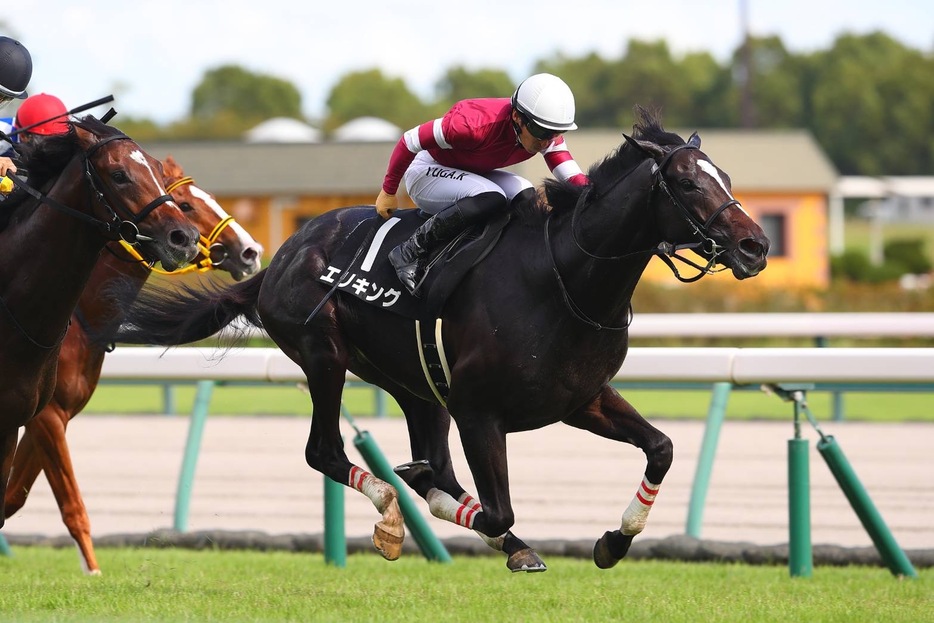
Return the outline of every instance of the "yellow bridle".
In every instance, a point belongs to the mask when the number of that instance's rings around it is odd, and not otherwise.
[[[199,253],[203,256],[202,260],[171,272],[156,268],[144,259],[134,246],[122,240],[120,242],[129,255],[158,274],[167,275],[179,275],[194,272],[205,272],[219,266],[222,261],[215,264],[211,258],[211,248],[224,230],[236,221],[232,216],[227,216],[216,225],[208,236],[200,235],[198,246]],[[181,186],[194,183],[193,177],[185,176],[171,183],[166,189],[166,194],[170,194]]]

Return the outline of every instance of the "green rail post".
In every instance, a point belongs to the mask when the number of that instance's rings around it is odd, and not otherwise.
[[[14,556],[7,540],[4,535],[0,532],[0,555],[8,557]]]
[[[324,476],[324,550],[326,564],[342,568],[346,567],[347,556],[345,522],[344,486],[338,483],[327,476]]]
[[[788,441],[789,518],[789,572],[792,577],[812,577],[813,564],[810,523],[809,469],[809,445],[807,440],[797,437]]]
[[[406,524],[423,554],[427,559],[439,562],[451,562],[451,558],[444,545],[434,534],[425,520],[419,512],[401,479],[397,476],[374,440],[367,431],[358,431],[353,441],[375,475],[395,487],[398,493],[398,502]]]
[[[815,388],[813,384],[775,384],[763,386],[764,390],[776,393],[782,400],[793,402],[794,408],[794,437],[787,442],[788,466],[789,536],[789,572],[791,577],[812,577],[813,561],[810,524],[809,453],[809,442],[801,437],[801,420],[802,410],[806,410],[806,390]]]
[[[855,473],[836,440],[830,435],[822,435],[816,447],[821,454],[873,542],[883,560],[893,575],[913,578],[917,578],[917,573],[902,549],[898,545],[864,487]]]
[[[719,382],[714,384],[699,456],[691,492],[686,528],[686,534],[695,538],[700,538],[702,526],[703,514],[721,428],[724,420],[727,403],[733,385],[728,382]]]
[[[204,428],[214,387],[214,381],[204,380],[197,382],[197,389],[178,483],[174,519],[174,530],[181,532],[187,531],[189,516],[190,503],[196,466],[201,446]]]

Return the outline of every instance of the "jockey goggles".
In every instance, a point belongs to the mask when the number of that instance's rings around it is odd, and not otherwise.
[[[530,135],[539,140],[544,141],[549,141],[564,133],[562,131],[554,130],[542,127],[529,118],[527,115],[520,113],[524,123]]]

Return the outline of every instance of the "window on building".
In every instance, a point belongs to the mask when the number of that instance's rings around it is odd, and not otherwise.
[[[783,214],[763,214],[758,220],[759,224],[762,228],[770,241],[769,257],[782,257],[787,254],[786,237],[786,216]]]

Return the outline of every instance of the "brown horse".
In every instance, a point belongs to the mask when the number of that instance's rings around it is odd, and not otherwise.
[[[434,376],[421,359],[414,322],[337,289],[336,294],[318,278],[327,275],[344,242],[362,222],[380,224],[371,206],[334,210],[311,221],[284,243],[266,270],[247,281],[222,290],[142,292],[117,339],[137,343],[184,344],[210,336],[240,316],[265,329],[281,349],[304,370],[312,400],[312,424],[304,456],[311,467],[367,496],[382,516],[374,531],[374,545],[388,559],[399,557],[404,531],[395,488],[347,459],[340,431],[340,401],[347,370],[389,392],[405,412],[414,462],[396,468],[403,480],[426,500],[432,515],[478,532],[490,546],[505,553],[509,570],[542,571],[546,566],[536,553],[510,530],[514,523],[508,482],[506,435],[560,422],[642,448],[648,461],[645,473],[617,528],[599,538],[594,549],[595,564],[605,569],[625,557],[634,536],[641,531],[674,455],[671,440],[651,425],[609,385],[627,355],[631,296],[650,258],[689,245],[708,260],[702,274],[718,263],[730,268],[737,280],[754,276],[766,267],[769,240],[731,194],[729,177],[702,152],[696,133],[687,140],[664,130],[653,115],[642,109],[633,137],[589,171],[590,185],[583,188],[551,180],[544,185],[549,206],[533,195],[517,206],[497,245],[469,271],[442,309],[437,348],[449,393],[443,409]],[[471,497],[456,480],[447,444],[453,417],[480,500]],[[379,284],[380,292],[400,284]],[[615,485],[615,477],[595,473]]]
[[[66,135],[50,136],[32,148],[24,147],[24,164],[30,172],[29,185],[19,181],[16,193],[5,201],[2,209],[12,211],[9,223],[0,235],[0,370],[3,380],[0,398],[0,505],[2,511],[19,428],[27,423],[46,406],[54,394],[59,357],[72,315],[106,241],[122,239],[137,245],[148,261],[160,261],[168,270],[189,262],[198,252],[198,232],[167,193],[162,181],[161,165],[124,134],[90,116],[72,123]],[[6,512],[0,512],[1,526]]]
[[[113,242],[107,245],[107,251],[98,262],[79,301],[59,354],[57,382],[52,399],[25,427],[25,431],[16,448],[6,499],[6,518],[12,517],[23,506],[39,473],[44,471],[59,507],[65,525],[77,545],[85,573],[95,575],[100,574],[90,533],[90,522],[74,471],[65,434],[68,424],[87,404],[97,387],[106,351],[105,347],[89,339],[88,332],[119,321],[116,310],[103,304],[100,295],[117,278],[138,291],[154,269],[129,244]],[[196,270],[200,272],[217,269],[227,271],[237,281],[259,271],[263,249],[235,220],[224,211],[213,196],[197,186],[170,155],[163,163],[163,180],[166,190],[201,233],[198,255],[190,266],[165,274],[174,275]]]

